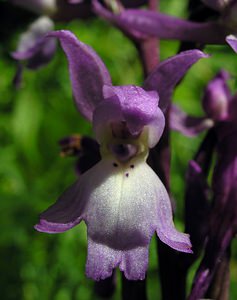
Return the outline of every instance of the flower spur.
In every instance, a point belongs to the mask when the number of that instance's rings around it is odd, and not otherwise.
[[[163,113],[158,106],[159,97],[154,87],[160,88],[160,100],[163,109],[175,85],[182,77],[191,65],[201,58],[206,56],[200,51],[195,50],[182,53],[165,61],[148,77],[143,88],[131,85],[125,86],[112,86],[109,74],[104,64],[95,52],[88,46],[78,41],[74,35],[67,31],[50,32],[49,37],[58,37],[68,59],[73,91],[76,104],[80,112],[92,122],[96,138],[100,144],[101,160],[96,165],[80,176],[78,180],[64,192],[57,202],[41,214],[39,223],[34,227],[39,231],[50,233],[63,232],[79,224],[83,219],[87,226],[88,242],[88,251],[86,269],[87,276],[96,280],[103,279],[110,276],[114,268],[119,267],[128,279],[133,280],[144,279],[148,265],[149,244],[151,238],[155,231],[161,240],[174,249],[184,252],[191,253],[191,244],[188,235],[177,231],[174,226],[172,216],[172,210],[169,197],[165,188],[158,177],[146,162],[149,150],[157,144],[162,134],[165,122]]]

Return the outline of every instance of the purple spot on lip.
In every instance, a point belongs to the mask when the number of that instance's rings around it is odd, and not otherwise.
[[[124,174],[126,175],[127,178],[129,175],[129,173]]]

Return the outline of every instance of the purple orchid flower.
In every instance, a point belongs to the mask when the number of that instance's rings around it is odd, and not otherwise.
[[[60,20],[61,21],[70,20],[74,18],[86,18],[93,15],[90,4],[82,2],[77,5],[73,5],[66,1],[48,0],[34,0],[30,1],[16,0],[10,0],[11,3],[15,5],[20,6],[26,9],[35,12],[41,16],[33,22],[25,32],[21,34],[17,48],[12,54],[12,57],[18,61],[18,67],[13,81],[15,86],[20,87],[22,80],[22,74],[25,67],[29,69],[34,70],[44,66],[50,62],[56,51],[56,41],[53,39],[44,39],[45,34],[53,30],[54,28],[54,21]]]
[[[88,18],[94,16],[91,7],[91,1],[77,0],[9,0],[10,3],[22,7],[41,16],[33,22],[25,32],[21,34],[17,48],[12,54],[12,57],[18,61],[18,67],[13,81],[15,86],[20,87],[22,80],[22,74],[25,67],[32,70],[37,69],[44,66],[50,62],[56,50],[56,42],[52,39],[43,39],[44,35],[54,29],[54,21],[69,21],[76,18]],[[126,7],[137,7],[145,3],[145,0],[139,0],[135,1],[125,0],[121,3]]]
[[[207,116],[198,117],[189,115],[173,104],[170,111],[170,127],[174,130],[180,132],[184,135],[191,137],[196,135],[203,131],[211,128],[219,124],[219,122],[226,121],[229,119],[230,116],[229,109],[230,111],[231,95],[230,91],[226,82],[229,78],[229,74],[225,71],[221,71],[214,79],[210,81],[205,90],[202,102],[203,108]]]
[[[88,252],[86,268],[87,276],[97,280],[109,277],[115,267],[119,267],[130,280],[144,279],[148,264],[148,254],[150,240],[155,231],[161,240],[174,249],[184,252],[191,253],[191,246],[189,236],[176,230],[173,223],[171,206],[168,194],[160,179],[146,163],[149,149],[157,144],[162,134],[164,127],[164,115],[158,106],[159,98],[157,92],[157,86],[160,90],[160,100],[163,109],[168,100],[174,87],[192,65],[201,58],[206,56],[200,50],[187,51],[169,59],[161,64],[147,79],[143,88],[131,85],[125,86],[112,86],[110,75],[104,64],[94,50],[81,42],[70,31],[56,31],[47,35],[52,38],[58,38],[69,62],[69,68],[75,102],[82,115],[92,122],[96,138],[100,145],[101,160],[94,166],[86,172],[70,187],[66,191],[53,206],[41,214],[40,221],[35,227],[39,232],[56,233],[63,232],[75,226],[84,220],[87,226],[88,242]]]
[[[56,39],[44,39],[44,35],[50,31],[54,30],[54,24],[52,20],[45,16],[40,17],[30,25],[28,29],[25,33],[21,34],[19,42],[16,51],[12,52],[12,57],[18,61],[19,61],[18,68],[15,77],[15,85],[20,86],[22,78],[22,74],[24,66],[30,69],[37,69],[50,62],[56,51]]]
[[[209,21],[201,23],[183,20],[173,16],[166,15],[161,13],[148,10],[136,9],[128,9],[124,10],[119,14],[113,14],[104,8],[97,0],[93,0],[94,8],[95,12],[103,17],[129,34],[131,34],[136,37],[155,36],[161,39],[172,39],[184,41],[197,42],[203,44],[225,44],[226,42],[232,47],[235,52],[237,51],[237,38],[235,35],[237,32],[236,22],[237,8],[237,1],[213,1],[207,0],[204,2],[212,8],[218,9],[221,15],[220,19],[215,21]]]
[[[51,19],[45,16],[39,18],[31,24],[28,30],[20,36],[20,40],[16,51],[12,53],[13,58],[17,60],[28,60],[29,65],[33,68],[37,68],[43,64],[47,63],[51,59],[55,52],[56,48],[56,43],[55,39],[49,40],[48,41],[44,39],[45,34],[54,29],[54,25]]]

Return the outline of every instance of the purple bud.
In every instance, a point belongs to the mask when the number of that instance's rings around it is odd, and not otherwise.
[[[204,95],[202,102],[203,102],[203,107],[207,115],[215,121],[219,121],[224,120],[228,117],[228,107],[231,95],[228,87],[226,82],[229,78],[229,74],[225,71],[221,71],[218,75],[213,78],[207,86]]]

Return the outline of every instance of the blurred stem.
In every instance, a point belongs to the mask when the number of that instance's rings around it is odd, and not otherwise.
[[[123,273],[122,274],[122,299],[125,300],[145,300],[147,299],[146,292],[146,278],[145,280],[135,281],[127,280]]]
[[[210,129],[207,134],[200,146],[194,158],[194,159],[202,169],[203,174],[205,174],[205,176],[208,176],[209,171],[212,160],[213,153],[217,142],[217,139],[214,128],[212,129]]]
[[[206,296],[206,298],[214,299],[219,300],[228,300],[229,298],[229,294],[230,274],[230,270],[229,266],[230,260],[230,255],[231,253],[230,248],[229,246],[223,256],[222,260],[218,268],[215,273],[214,277],[208,290]]]
[[[203,298],[207,292],[210,285],[213,281],[214,276],[218,274],[218,270],[220,270],[221,263],[223,263],[226,259],[227,248],[230,248],[232,237],[233,239],[233,232],[231,227],[226,227],[230,229],[226,229],[220,230],[222,225],[219,225],[225,221],[220,219],[220,222],[216,221],[216,225],[215,232],[219,229],[218,236],[210,236],[207,245],[206,249],[205,254],[199,267],[194,280],[192,289],[190,294],[187,300],[197,300]],[[215,300],[218,299],[222,300],[227,298],[214,298]],[[224,278],[220,278],[221,280]]]
[[[198,258],[203,248],[204,242],[207,235],[207,223],[210,206],[208,200],[208,191],[207,178],[210,168],[213,154],[216,143],[216,138],[214,130],[210,129],[201,144],[193,160],[200,166],[201,170],[200,178],[196,177],[195,178],[190,174],[190,170],[188,168],[185,195],[185,232],[189,233],[191,238],[193,254],[189,255],[181,253],[177,256],[178,260],[175,265],[174,272],[176,275],[180,293],[178,295],[178,299],[185,299],[186,295],[186,281],[188,272],[190,267]]]
[[[159,62],[159,42],[157,38],[153,37],[149,37],[144,39],[143,39],[136,44],[137,47],[139,52],[141,61],[142,63],[144,75],[145,78],[150,74],[157,65]],[[158,10],[158,6],[159,2],[158,0],[149,0],[148,2],[148,6],[149,10],[156,11]]]
[[[102,298],[110,298],[113,296],[116,286],[116,274],[117,273],[113,272],[112,276],[107,278],[103,280],[101,280],[97,282],[95,282],[94,288],[95,294]]]

